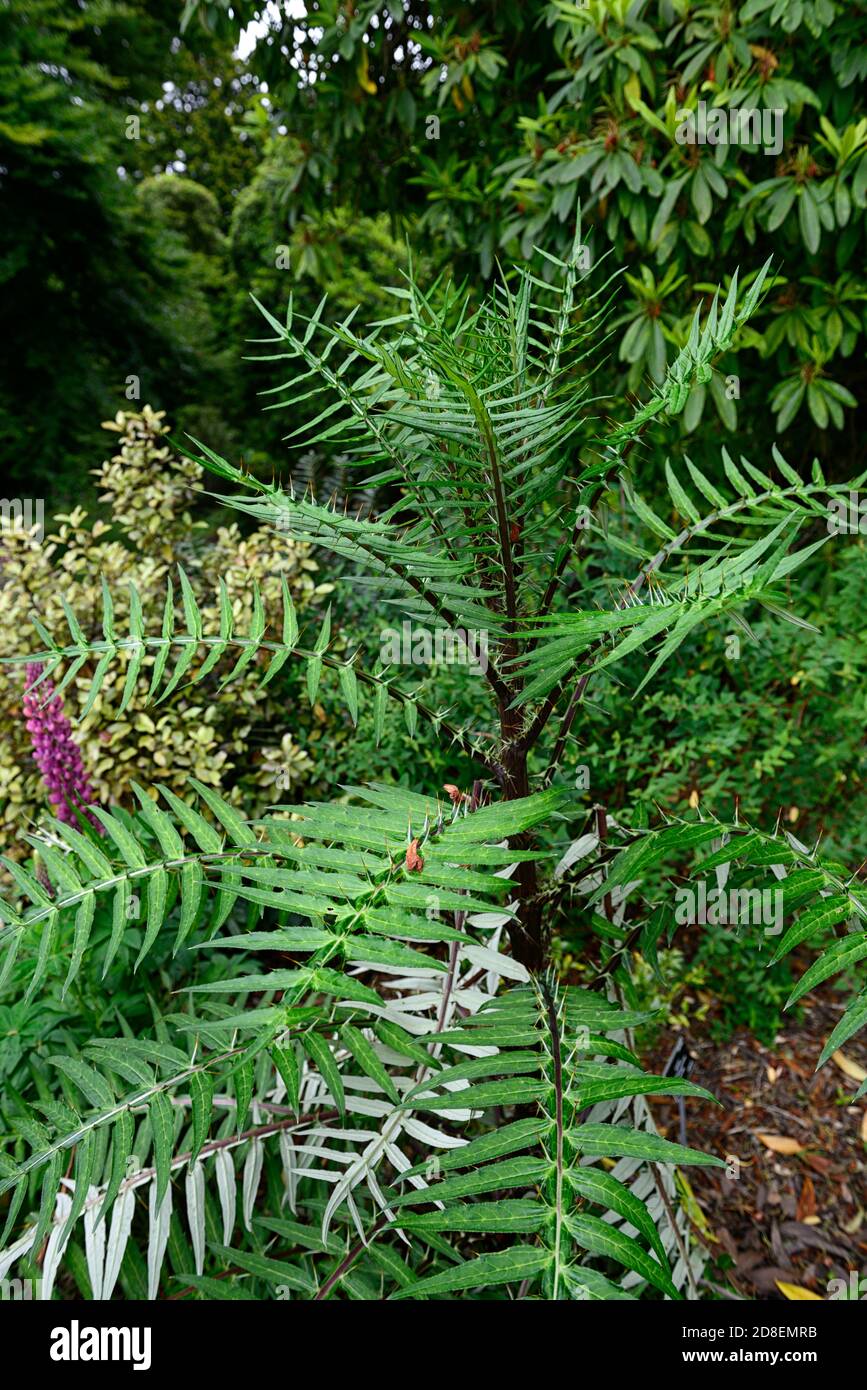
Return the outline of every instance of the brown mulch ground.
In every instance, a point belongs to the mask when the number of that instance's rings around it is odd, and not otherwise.
[[[841,1015],[840,998],[818,992],[806,1001],[798,1026],[783,1027],[769,1048],[741,1030],[724,1046],[691,1036],[685,1040],[696,1063],[692,1078],[719,1097],[722,1108],[690,1097],[686,1101],[687,1141],[691,1146],[738,1159],[734,1177],[719,1169],[692,1167],[684,1170],[700,1210],[694,1225],[712,1257],[706,1276],[721,1292],[726,1284],[747,1299],[783,1299],[777,1281],[805,1288],[827,1299],[829,1279],[838,1277],[848,1281],[852,1269],[867,1281],[867,1099],[848,1105],[860,1082],[831,1060],[818,1074],[814,1069],[824,1043]],[[677,1101],[659,1098],[651,1108],[663,1136],[680,1141]],[[668,1034],[644,1063],[662,1070],[676,1035]],[[856,1036],[844,1050],[845,1059],[865,1069],[867,1046]],[[777,1147],[798,1152],[777,1152],[758,1136],[772,1138]]]

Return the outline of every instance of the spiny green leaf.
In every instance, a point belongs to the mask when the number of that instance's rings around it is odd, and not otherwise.
[[[566,1225],[573,1238],[591,1253],[615,1260],[638,1273],[648,1282],[674,1300],[680,1300],[681,1296],[673,1284],[668,1269],[664,1268],[633,1239],[614,1226],[586,1213],[566,1215]]]
[[[314,1033],[305,1033],[300,1038],[301,1045],[321,1075],[342,1117],[345,1115],[345,1095],[342,1079],[331,1049],[325,1039]]]
[[[611,1174],[598,1167],[583,1166],[570,1168],[566,1176],[573,1190],[583,1198],[618,1214],[643,1235],[656,1252],[661,1263],[667,1270],[667,1256],[653,1219],[644,1203],[628,1188]]]
[[[629,1157],[642,1158],[654,1162],[724,1167],[724,1159],[671,1142],[648,1132],[630,1129],[615,1124],[589,1123],[578,1126],[566,1133],[567,1140],[579,1153],[602,1157]]]
[[[160,1205],[169,1185],[174,1134],[174,1121],[175,1111],[170,1098],[165,1092],[159,1091],[153,1095],[149,1103],[148,1110],[154,1141],[154,1156],[156,1171],[156,1206]]]
[[[829,1037],[823,1049],[817,1065],[817,1070],[826,1063],[833,1053],[839,1049],[857,1032],[867,1024],[867,990],[851,1002]]]
[[[409,1297],[416,1298],[450,1293],[465,1289],[483,1287],[532,1279],[552,1263],[553,1255],[547,1250],[528,1246],[516,1245],[504,1251],[480,1255],[449,1270],[418,1280],[391,1295],[392,1300]]]
[[[522,1188],[536,1186],[552,1173],[552,1165],[547,1159],[525,1156],[486,1165],[474,1171],[441,1180],[425,1188],[404,1193],[392,1204],[397,1207],[435,1201],[447,1201],[457,1198],[510,1188]]]
[[[515,1121],[459,1147],[437,1155],[436,1163],[439,1172],[447,1172],[454,1169],[471,1168],[515,1151],[537,1146],[540,1137],[550,1129],[550,1121],[546,1118],[530,1118]],[[427,1160],[407,1170],[399,1176],[401,1180],[427,1172]]]
[[[788,1008],[818,984],[832,975],[850,968],[867,955],[867,932],[859,932],[850,935],[834,943],[802,976],[786,1002],[785,1008]]]
[[[340,1030],[341,1039],[348,1048],[363,1072],[378,1084],[394,1104],[399,1104],[400,1098],[388,1072],[369,1042],[359,1030],[347,1022]]]
[[[467,1233],[471,1232],[536,1233],[546,1219],[546,1209],[541,1203],[527,1199],[504,1199],[499,1201],[454,1204],[442,1211],[405,1214],[390,1224],[406,1231],[423,1234],[427,1231]]]
[[[189,1166],[193,1166],[207,1137],[213,1108],[214,1082],[211,1076],[200,1069],[191,1075],[189,1081],[191,1104],[192,1132]]]

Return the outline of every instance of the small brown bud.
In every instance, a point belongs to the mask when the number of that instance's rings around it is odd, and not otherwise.
[[[407,872],[421,872],[424,866],[424,861],[418,852],[418,838],[412,840],[406,852],[405,867]]]

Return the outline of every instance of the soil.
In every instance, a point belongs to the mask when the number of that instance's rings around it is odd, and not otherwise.
[[[787,1297],[867,1297],[867,1097],[852,1105],[850,1101],[867,1071],[867,1042],[856,1035],[841,1053],[816,1073],[817,1058],[844,1008],[839,995],[817,991],[806,1000],[798,1024],[782,1028],[768,1047],[740,1029],[724,1046],[692,1035],[684,1039],[696,1065],[690,1078],[714,1093],[723,1104],[717,1107],[697,1098],[686,1098],[686,1138],[689,1145],[735,1160],[726,1169],[691,1167],[681,1170],[695,1198],[694,1230],[711,1255],[705,1274],[705,1285],[722,1297],[781,1300]],[[651,1106],[661,1134],[674,1141],[681,1140],[677,1099],[658,1098]],[[663,1069],[678,1035],[669,1031],[643,1064]],[[845,1281],[846,1293],[828,1284],[835,1278]],[[780,1290],[780,1284],[798,1287],[803,1293]],[[856,1279],[865,1281],[856,1294]]]

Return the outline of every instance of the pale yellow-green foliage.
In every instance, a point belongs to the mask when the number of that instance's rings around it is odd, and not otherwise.
[[[7,525],[0,534],[0,619],[4,656],[29,654],[43,646],[28,617],[33,611],[61,642],[69,638],[60,598],[65,596],[86,634],[101,634],[100,575],[104,575],[114,601],[117,631],[123,631],[129,615],[128,585],[131,580],[140,594],[148,630],[158,632],[167,583],[178,560],[184,565],[203,613],[205,633],[219,630],[218,577],[225,579],[238,633],[250,627],[253,580],[258,581],[267,613],[279,631],[282,574],[299,609],[332,586],[317,583],[317,567],[307,546],[263,527],[243,536],[236,523],[214,529],[192,519],[197,495],[205,486],[200,466],[172,452],[163,415],[146,407],[139,413],[121,412],[104,427],[118,434],[118,452],[97,471],[101,501],[110,505],[112,521],[90,520],[82,507],[54,517],[41,544],[34,534]],[[230,795],[229,785],[241,782],[259,803],[280,798],[273,791],[304,784],[314,773],[313,759],[292,740],[291,715],[277,689],[258,685],[254,667],[220,693],[219,686],[235,660],[227,657],[201,685],[180,686],[163,705],[148,700],[149,658],[124,717],[117,718],[126,670],[123,659],[110,671],[92,711],[73,730],[99,802],[129,802],[132,779],[147,787],[159,781],[184,795],[190,774]],[[21,711],[24,671],[22,665],[0,665],[0,816],[8,853],[14,825],[18,833],[47,808],[45,789],[35,764]],[[73,719],[84,704],[92,672],[85,668],[63,694],[65,708]]]

